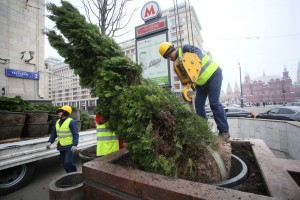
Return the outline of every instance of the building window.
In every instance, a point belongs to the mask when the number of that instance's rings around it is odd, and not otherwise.
[[[92,99],[89,103],[90,106],[95,106],[95,101],[93,100]]]

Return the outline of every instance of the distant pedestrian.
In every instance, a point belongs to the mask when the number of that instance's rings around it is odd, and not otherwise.
[[[265,107],[265,102],[263,102],[263,106]]]

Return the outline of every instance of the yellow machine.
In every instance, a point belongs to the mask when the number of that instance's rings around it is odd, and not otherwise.
[[[174,63],[174,68],[176,73],[182,84],[186,85],[183,90],[183,97],[185,101],[189,102],[193,101],[192,100],[188,93],[192,86],[192,84],[196,82],[199,76],[202,66],[200,58],[194,53],[187,52],[185,53],[184,53],[182,57],[176,59]]]

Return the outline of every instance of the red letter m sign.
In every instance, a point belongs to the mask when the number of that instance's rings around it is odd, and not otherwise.
[[[155,15],[155,11],[153,5],[152,5],[149,11],[148,7],[147,9],[146,7],[145,16],[144,17],[146,18],[152,15]]]

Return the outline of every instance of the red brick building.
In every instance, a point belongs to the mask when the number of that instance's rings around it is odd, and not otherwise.
[[[262,104],[264,102],[267,104],[283,104],[283,103],[296,101],[296,96],[300,97],[300,64],[298,64],[297,81],[293,86],[292,81],[285,66],[281,76],[272,75],[274,76],[268,76],[263,73],[263,76],[257,77],[253,79],[247,73],[242,84],[243,90],[243,94],[244,104],[254,104],[258,103]],[[221,100],[224,103],[240,103],[240,99],[241,95],[240,90],[237,83],[235,83],[235,87],[233,91],[229,83],[226,94]]]

